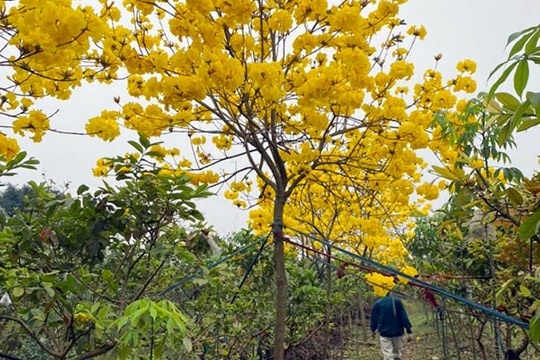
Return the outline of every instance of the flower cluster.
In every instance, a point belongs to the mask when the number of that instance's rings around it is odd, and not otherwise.
[[[23,135],[26,131],[32,133],[32,140],[36,142],[40,142],[43,136],[49,128],[50,124],[48,118],[43,112],[35,110],[31,110],[27,115],[23,115],[18,117],[13,123],[13,131],[17,134]]]
[[[19,153],[20,149],[18,144],[16,140],[12,138],[7,137],[4,133],[0,133],[0,157],[8,161],[12,159]]]
[[[386,276],[379,273],[369,273],[365,275],[365,277],[367,282],[373,287],[375,295],[380,296],[386,296],[395,286],[395,281],[394,277],[390,276]]]

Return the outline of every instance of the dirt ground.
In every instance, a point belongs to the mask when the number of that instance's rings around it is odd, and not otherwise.
[[[439,340],[436,335],[423,332],[413,334],[413,339],[409,342],[405,342],[402,356],[402,360],[443,360],[443,355]],[[354,360],[378,360],[382,359],[378,337],[370,338],[366,341],[362,341],[360,337],[357,339],[351,338],[342,354],[334,354],[333,359]]]

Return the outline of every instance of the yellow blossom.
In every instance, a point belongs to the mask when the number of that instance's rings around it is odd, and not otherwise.
[[[390,72],[389,75],[397,79],[406,79],[406,80],[410,79],[414,72],[414,65],[410,63],[400,60],[391,64],[390,68]]]
[[[469,102],[465,99],[460,99],[459,101],[458,99],[456,106],[456,110],[459,112],[464,112],[468,103]]]
[[[247,190],[245,189],[247,188],[245,183],[243,182],[232,182],[230,185],[230,186],[233,191],[240,192]]]
[[[291,29],[293,24],[292,20],[291,15],[287,10],[283,9],[278,9],[273,13],[268,21],[269,27],[272,31],[273,30],[281,32],[286,32]]]
[[[14,158],[20,151],[19,145],[15,139],[7,137],[4,133],[0,133],[0,157],[2,157],[6,160],[10,160]]]
[[[94,176],[98,177],[102,177],[108,175],[110,168],[108,167],[102,166],[98,166],[94,168],[93,167],[93,172]]]
[[[418,273],[416,269],[411,266],[408,266],[408,265],[401,268],[400,271],[404,274],[411,277],[414,277],[419,274]],[[402,283],[406,284],[410,281],[408,279],[402,276],[398,276],[399,281]]]
[[[19,116],[13,123],[13,131],[18,134],[24,135],[24,132],[28,132],[33,133],[32,140],[36,142],[40,142],[43,136],[49,128],[49,119],[43,112],[35,110],[31,110],[27,116]]]
[[[21,100],[21,107],[25,110],[31,107],[34,102],[33,99],[26,97],[22,99]]]
[[[427,32],[424,26],[411,26],[407,31],[407,32],[409,35],[413,35],[419,37],[421,40],[424,39],[427,34]]]
[[[457,70],[463,73],[463,72],[467,72],[472,74],[476,72],[476,66],[477,68],[476,62],[472,61],[474,60],[467,59],[459,62],[458,61],[457,67],[456,65]]]
[[[206,142],[206,137],[202,136],[198,137],[192,137],[191,140],[192,144],[196,146],[205,144]]]
[[[247,203],[246,202],[242,200],[237,199],[233,201],[233,205],[239,208],[243,208],[242,209],[247,207]]]
[[[131,167],[127,166],[124,166],[120,167],[117,171],[118,174],[123,173],[128,173],[132,171],[133,169]]]
[[[476,82],[471,78],[470,77],[458,76],[455,80],[454,91],[463,91],[467,93],[472,93],[477,90],[476,89]]]
[[[165,163],[165,164],[162,165],[161,169],[159,169],[158,174],[161,175],[174,176],[174,172],[171,167],[170,165]]]
[[[484,167],[484,160],[482,159],[476,159],[471,162],[470,166],[475,169],[480,169]]]
[[[192,162],[188,159],[184,158],[182,160],[178,162],[178,167],[183,168],[190,168],[192,166]]]
[[[228,200],[233,200],[237,199],[239,195],[237,191],[231,190],[226,190],[224,193],[225,198],[230,199]]]
[[[416,191],[418,195],[423,196],[425,199],[430,200],[434,200],[438,198],[439,196],[439,188],[433,184],[426,182],[423,183],[423,184],[418,187],[417,187]]]
[[[103,110],[100,117],[96,117],[89,119],[85,127],[88,135],[92,136],[96,136],[106,141],[112,141],[120,135],[120,130],[116,119],[119,115],[119,113],[115,111],[107,111]]]
[[[167,154],[168,152],[162,145],[156,144],[158,145],[154,145],[150,148],[150,152],[152,156],[152,157],[158,160],[162,160]]]
[[[380,296],[386,296],[388,292],[394,288],[395,284],[393,277],[383,275],[379,273],[370,273],[365,275],[365,277],[369,284],[373,287],[375,295]]]

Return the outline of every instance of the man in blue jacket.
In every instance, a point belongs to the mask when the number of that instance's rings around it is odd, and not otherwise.
[[[403,342],[404,329],[408,334],[412,334],[412,326],[410,322],[404,306],[401,300],[388,293],[386,296],[379,299],[374,304],[371,312],[370,327],[374,336],[377,329],[380,335],[380,345],[384,360],[400,360]]]

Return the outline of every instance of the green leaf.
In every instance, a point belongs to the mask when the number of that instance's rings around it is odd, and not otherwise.
[[[524,30],[516,32],[515,32],[510,35],[507,40],[506,46],[507,46],[513,42],[519,37],[522,35],[523,31]]]
[[[193,218],[199,221],[203,221],[205,220],[204,216],[200,211],[194,210],[192,211],[190,211],[190,215],[194,217]]]
[[[528,99],[522,103],[514,113],[510,119],[507,125],[509,126],[508,131],[506,137],[502,137],[498,140],[499,144],[503,144],[512,137],[513,130],[520,127],[523,121],[523,117],[526,111],[530,108],[530,103]]]
[[[519,291],[522,296],[527,297],[531,297],[531,293],[529,289],[523,285],[520,285],[519,287]]]
[[[513,33],[508,37],[506,47],[517,39],[522,36],[522,38],[514,44],[509,54],[509,57],[511,57],[522,49],[525,43],[530,37],[531,35],[537,27],[538,26],[535,26]]]
[[[517,94],[521,97],[525,88],[526,88],[529,78],[529,67],[527,59],[523,59],[525,60],[520,61],[517,67],[516,71],[514,75],[514,88]]]
[[[99,302],[95,302],[92,306],[90,310],[91,313],[93,314],[97,312],[101,305],[102,304],[98,301]]]
[[[133,341],[132,340],[134,332],[128,331],[122,338],[122,342],[126,343],[124,344],[128,344]]]
[[[515,281],[515,279],[509,279],[502,285],[496,293],[496,299],[498,299],[502,296],[504,296],[505,292],[507,292],[513,284]]]
[[[539,118],[535,118],[533,119],[524,119],[518,127],[517,130],[517,132],[521,132],[540,124],[540,120]]]
[[[536,54],[532,56],[530,56],[528,57],[529,61],[533,62],[533,63],[538,65],[539,63],[540,65],[540,56],[536,56]]]
[[[512,127],[512,123],[509,121],[500,129],[498,138],[497,139],[497,144],[500,146],[504,146],[508,141],[512,139],[513,130]]]
[[[118,353],[118,358],[123,359],[128,359],[131,352],[131,347],[127,345],[122,344]],[[127,344],[127,341],[126,342]]]
[[[129,316],[139,308],[140,303],[136,301],[134,302],[133,302],[127,306],[124,312],[125,316]]]
[[[511,118],[511,114],[505,114],[501,115],[494,115],[492,118],[492,119],[499,127],[502,126],[507,123],[510,118]]]
[[[493,211],[486,214],[482,217],[481,223],[484,225],[492,223],[495,219],[497,214],[495,213],[497,212]]]
[[[164,349],[165,345],[164,342],[158,342],[154,347],[154,354],[156,359],[161,359],[165,357],[163,357]]]
[[[537,311],[535,316],[531,319],[530,324],[530,328],[529,335],[532,341],[536,342],[540,341],[540,311]]]
[[[127,142],[139,152],[142,153],[144,150],[142,146],[138,143],[136,141],[130,140]]]
[[[493,96],[495,92],[502,83],[507,79],[510,74],[514,69],[517,66],[518,62],[513,62],[510,66],[505,69],[502,74],[495,82],[490,89],[487,96],[487,100],[489,101]]]
[[[196,278],[192,280],[193,283],[200,286],[205,285],[208,283],[208,280],[204,278]]]
[[[149,309],[149,304],[144,304],[144,305],[133,313],[130,317],[131,322],[136,326],[138,322],[140,317],[146,313]]]
[[[521,224],[519,227],[519,238],[522,240],[528,240],[538,232],[538,224],[540,220],[540,209],[539,209],[523,222]]]
[[[505,92],[495,93],[495,98],[506,108],[514,111],[519,107],[520,103],[520,102],[517,98],[510,94]]]
[[[192,344],[191,340],[187,337],[184,337],[182,341],[183,345],[187,352],[191,352],[192,350]]]
[[[143,147],[145,149],[149,148],[151,145],[151,144],[148,138],[145,136],[141,134],[139,134],[139,141],[140,143]]]
[[[496,73],[503,67],[511,61],[509,60],[507,60],[499,64],[492,70],[488,76],[488,80],[490,80],[492,76]],[[489,99],[489,96],[488,97]]]
[[[164,154],[160,152],[156,151],[150,151],[145,154],[148,156],[150,156],[155,157],[160,159],[164,158]]]
[[[526,97],[526,99],[530,102],[532,106],[536,107],[540,105],[540,93],[534,92],[527,92]]]
[[[511,203],[515,205],[522,205],[523,203],[523,197],[519,191],[512,187],[506,190],[507,195]]]
[[[455,196],[454,200],[454,204],[459,207],[461,207],[467,204],[471,201],[473,197],[473,193],[469,188],[465,187],[464,187],[460,189],[459,190]]]
[[[75,278],[72,274],[68,274],[65,280],[59,283],[58,286],[63,292],[67,292],[69,291],[73,292],[75,284],[76,284]]]
[[[538,40],[540,36],[540,27],[537,27],[533,32],[530,37],[525,46],[525,55],[529,55],[535,53],[538,49]]]
[[[129,317],[125,316],[123,316],[116,322],[115,323],[117,327],[118,330],[120,330],[126,325],[129,320]]]
[[[512,57],[523,49],[526,43],[530,36],[530,34],[529,34],[522,37],[517,41],[514,44],[511,49],[509,53],[508,58],[512,58]]]
[[[432,166],[433,171],[435,174],[452,181],[459,181],[463,180],[459,176],[455,174],[450,170],[448,168],[436,166]]]
[[[111,284],[115,281],[114,279],[114,275],[111,270],[107,269],[104,269],[102,272],[102,276],[104,281],[110,284]]]
[[[55,295],[55,291],[50,287],[46,285],[43,286],[43,287],[49,297],[53,298]]]
[[[150,307],[149,311],[151,318],[155,320],[157,317],[157,313],[158,313],[156,309],[154,304],[153,303]]]
[[[83,184],[84,185],[80,185],[77,190],[77,195],[80,195],[89,190],[89,187],[88,186]]]
[[[535,111],[537,118],[540,117],[540,93],[534,92],[527,92],[526,97],[526,98],[531,104]]]
[[[12,292],[12,296],[15,298],[21,297],[24,293],[24,289],[19,287],[15,287]]]
[[[27,154],[27,153],[23,151],[21,152],[20,152],[6,164],[10,167],[11,167],[15,166],[19,164],[23,161]]]
[[[104,305],[104,306],[100,308],[98,312],[97,317],[101,319],[105,319],[109,313],[110,311],[110,305]]]
[[[167,332],[171,334],[175,333],[175,324],[172,318],[169,318],[167,321],[166,326]]]

